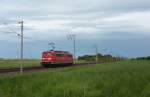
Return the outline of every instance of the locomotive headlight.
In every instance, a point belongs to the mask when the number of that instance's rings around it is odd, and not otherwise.
[[[48,60],[51,60],[51,58],[48,58]]]

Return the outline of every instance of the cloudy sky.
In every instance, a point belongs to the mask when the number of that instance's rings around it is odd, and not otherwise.
[[[118,55],[128,57],[146,56],[150,55],[150,47],[149,43],[150,39],[150,0],[0,0],[0,7],[1,5],[0,12],[0,57],[11,58],[19,58],[20,40],[16,33],[20,33],[20,26],[18,22],[24,20],[24,30],[25,38],[24,36],[25,44],[25,57],[30,58],[41,58],[41,51],[52,49],[47,43],[54,42],[57,50],[66,50],[72,52],[73,50],[73,45],[71,40],[67,40],[67,35],[71,33],[76,34],[76,45],[77,55],[92,54],[95,52],[94,45],[97,44],[99,48],[99,52],[105,54],[110,53],[116,56]]]

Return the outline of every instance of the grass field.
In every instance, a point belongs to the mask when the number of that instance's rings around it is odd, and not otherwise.
[[[20,60],[0,60],[0,68],[13,68],[18,67],[19,69],[21,62]],[[27,67],[40,66],[40,60],[24,60],[23,63],[23,67]]]
[[[20,67],[21,61],[19,60],[0,60],[0,69],[7,68],[19,68]],[[24,60],[23,63],[23,67],[30,67],[41,66],[40,62],[41,64],[41,60]],[[76,64],[83,63],[87,62],[85,61],[83,61],[79,60],[81,61],[76,61]]]
[[[104,64],[89,66],[84,66],[72,68],[67,68],[54,71],[55,70],[46,72],[29,74],[10,76],[6,76],[0,77],[0,97],[150,97],[150,61],[126,61],[122,62],[118,62],[114,63]]]

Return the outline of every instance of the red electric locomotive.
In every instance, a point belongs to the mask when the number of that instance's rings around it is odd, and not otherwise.
[[[74,60],[73,62],[73,55],[70,53],[66,51],[54,51],[53,50],[49,51],[43,52],[42,57],[42,63],[41,61],[42,66],[46,67],[60,65],[64,65],[69,64],[67,65],[71,64],[69,65],[73,64]]]

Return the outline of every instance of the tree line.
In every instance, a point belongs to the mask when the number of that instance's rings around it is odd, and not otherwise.
[[[128,58],[117,56],[118,57],[114,56],[113,56],[109,54],[105,55],[99,53],[96,55],[87,55],[79,56],[78,59],[79,60],[89,61],[94,62],[92,61],[105,62],[109,62],[116,61],[125,60]]]
[[[132,58],[132,60],[150,60],[150,56],[146,56],[148,57],[142,57]]]

